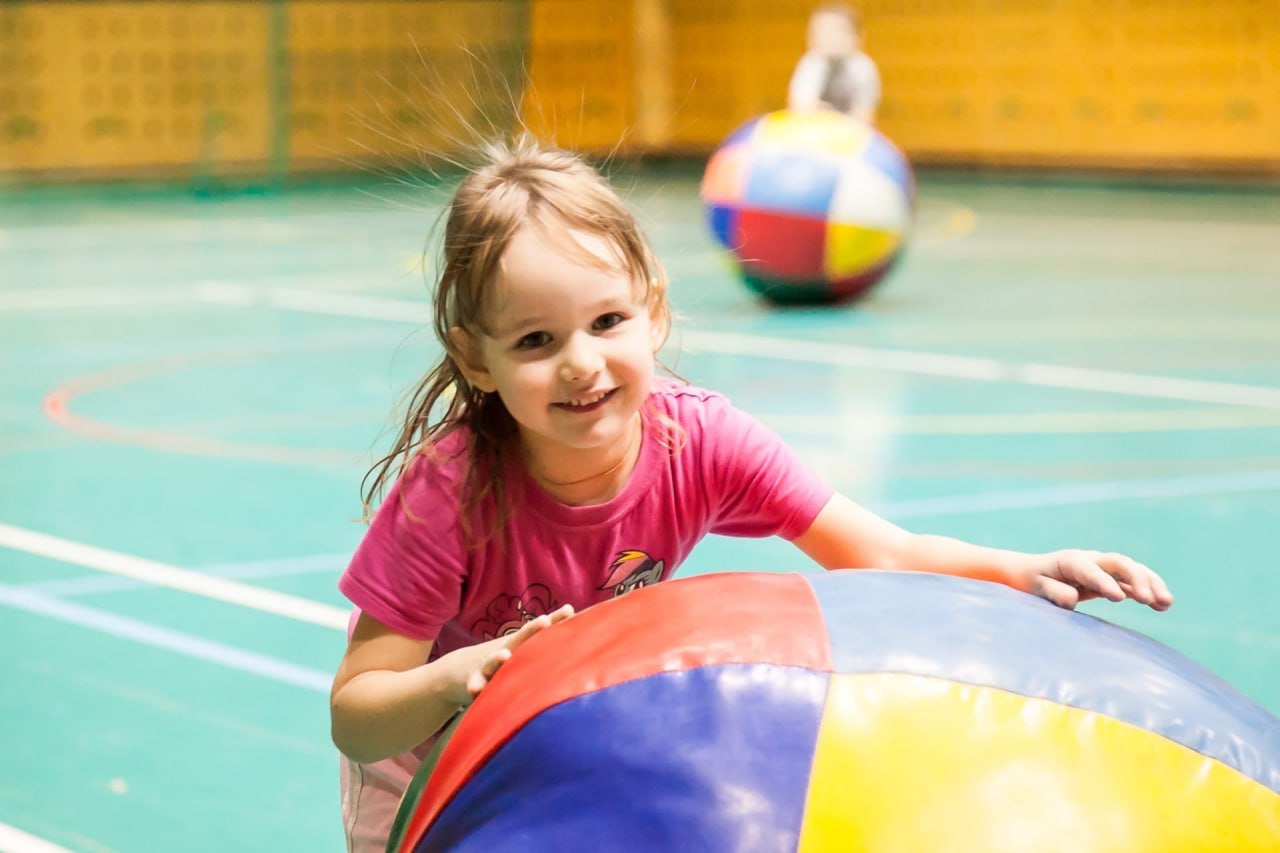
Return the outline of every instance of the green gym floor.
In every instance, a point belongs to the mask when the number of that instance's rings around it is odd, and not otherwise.
[[[344,643],[345,606],[334,585],[360,534],[358,485],[369,460],[388,446],[391,412],[405,386],[434,359],[420,256],[439,195],[369,182],[254,194],[132,189],[7,190],[0,205],[0,851],[341,851],[335,752],[328,738],[327,688]],[[1178,598],[1171,613],[1153,614],[1133,604],[1088,604],[1087,611],[1146,633],[1204,664],[1274,713],[1280,711],[1280,192],[1269,190],[921,176],[917,227],[901,265],[865,302],[837,309],[769,310],[736,284],[702,225],[695,169],[630,170],[621,181],[669,267],[680,321],[667,358],[685,378],[722,391],[784,435],[843,491],[908,527],[1022,550],[1087,547],[1127,551],[1162,572]],[[731,569],[808,570],[786,542],[710,539],[680,571],[683,575]]]

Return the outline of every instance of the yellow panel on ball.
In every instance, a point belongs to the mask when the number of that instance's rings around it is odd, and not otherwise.
[[[1275,851],[1280,834],[1280,794],[1215,760],[1151,732],[1096,713],[996,689],[915,675],[878,673],[832,676],[814,760],[799,849],[808,853],[867,850],[881,853],[933,850],[981,853],[1068,852],[1115,853],[1179,850],[1230,853]]]
[[[893,255],[902,239],[902,233],[844,224],[829,223],[827,227],[825,270],[830,279],[838,279],[860,275]]]
[[[834,111],[817,110],[804,112],[777,111],[763,116],[754,131],[752,143],[757,149],[778,148],[790,151],[805,151],[809,156],[822,155],[843,159],[854,156],[867,145],[871,132],[869,126]]]

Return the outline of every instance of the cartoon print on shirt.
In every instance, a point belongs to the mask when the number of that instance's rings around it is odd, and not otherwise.
[[[487,606],[485,617],[475,623],[472,628],[472,634],[490,640],[513,633],[525,623],[545,614],[553,612],[559,607],[559,603],[554,600],[548,587],[539,583],[529,585],[520,596],[499,595]]]
[[[664,560],[655,560],[646,553],[639,550],[627,550],[618,553],[610,568],[610,573],[604,584],[599,589],[614,589],[614,597],[619,597],[635,589],[656,583],[662,579],[664,568]]]

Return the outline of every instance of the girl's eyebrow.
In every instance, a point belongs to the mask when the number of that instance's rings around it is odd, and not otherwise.
[[[548,321],[539,314],[519,320],[512,324],[495,326],[493,337],[503,337],[518,334],[522,335],[548,325]]]
[[[620,306],[628,306],[633,305],[636,301],[635,296],[628,290],[627,292],[611,294],[598,300],[589,307],[592,312],[604,312],[611,309],[615,309]]]

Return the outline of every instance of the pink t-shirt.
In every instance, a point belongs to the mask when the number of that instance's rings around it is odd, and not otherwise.
[[[506,483],[511,509],[504,530],[469,553],[460,521],[466,463],[460,454],[467,434],[455,431],[439,443],[433,460],[422,458],[391,488],[338,586],[353,603],[387,626],[412,638],[435,641],[432,657],[513,631],[528,620],[570,602],[577,611],[635,588],[668,578],[708,532],[749,537],[776,535],[792,540],[806,531],[833,491],[771,431],[715,393],[667,380],[657,380],[646,409],[640,457],[623,491],[607,503],[573,508],[545,494],[522,468],[514,465]],[[484,532],[497,516],[491,498],[481,504],[472,528]],[[675,436],[664,418],[680,426]]]

